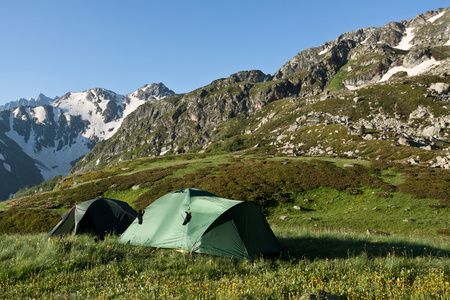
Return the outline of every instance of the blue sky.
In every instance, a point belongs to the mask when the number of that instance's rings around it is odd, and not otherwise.
[[[379,27],[391,21],[409,20],[421,13],[450,5],[447,1],[432,0],[348,1],[258,0],[221,1],[177,0],[146,1],[136,0],[74,0],[1,0],[0,5],[0,104],[22,98],[36,98],[40,92],[50,97],[61,96],[68,92],[79,92],[96,87],[106,88],[120,94],[131,93],[143,85],[160,81],[177,93],[185,93],[206,85],[212,81],[243,70],[257,69],[272,74],[297,53],[307,48],[319,46],[325,42],[333,40],[343,33],[365,27]]]

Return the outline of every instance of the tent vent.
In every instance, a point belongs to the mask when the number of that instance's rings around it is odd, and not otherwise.
[[[137,215],[138,221],[138,223],[141,225],[143,222],[143,215],[145,212],[146,211],[139,210],[138,213],[138,217]]]
[[[190,212],[186,211],[185,210],[186,216],[182,225],[186,225],[191,220],[191,216],[192,217]]]

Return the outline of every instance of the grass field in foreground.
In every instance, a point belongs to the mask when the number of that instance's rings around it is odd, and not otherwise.
[[[104,242],[95,243],[92,236],[81,236],[47,240],[44,234],[32,235],[0,235],[0,298],[5,299],[183,299],[297,299],[304,294],[330,294],[339,296],[343,299],[449,299],[450,291],[450,246],[448,241],[427,240],[400,237],[370,236],[361,234],[274,226],[274,231],[285,251],[277,258],[257,258],[251,261],[242,261],[229,258],[195,254],[180,253],[173,250],[131,246],[119,243],[116,237],[107,236]]]
[[[11,200],[0,205],[0,228],[4,234],[0,236],[0,299],[237,299],[297,299],[305,293],[333,294],[348,299],[449,299],[450,263],[449,174],[447,170],[426,169],[410,166],[355,161],[350,167],[348,160],[242,157],[191,156],[170,160],[139,160],[127,162],[99,171],[72,175],[60,180],[54,190]],[[108,237],[97,245],[89,235],[48,240],[42,232],[49,231],[60,219],[58,214],[63,214],[75,203],[101,196],[106,196],[129,202],[134,208],[144,208],[163,194],[184,187],[200,188],[230,199],[254,201],[261,206],[284,251],[280,257],[240,261],[229,258],[180,253],[173,250],[135,247],[118,243],[117,237]],[[367,235],[366,230],[371,230],[377,235]]]

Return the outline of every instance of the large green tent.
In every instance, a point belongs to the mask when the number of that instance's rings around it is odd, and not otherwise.
[[[117,200],[104,198],[100,198],[82,202],[73,206],[62,218],[62,219],[53,229],[48,235],[47,237],[54,235],[62,235],[84,233],[89,233],[97,235],[108,233],[122,234],[129,225],[130,225],[137,216],[137,212],[133,209],[125,202]]]
[[[146,208],[141,216],[134,220],[120,238],[121,242],[137,245],[164,248],[172,248],[194,252],[233,257],[240,259],[249,259],[257,255],[268,255],[280,253],[281,249],[279,243],[266,220],[260,208],[256,203],[231,200],[219,197],[208,192],[196,189],[184,189],[169,193],[158,199]]]

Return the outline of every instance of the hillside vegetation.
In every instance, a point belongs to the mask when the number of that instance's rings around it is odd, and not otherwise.
[[[450,173],[446,170],[392,163],[380,160],[371,162],[341,159],[270,157],[236,152],[222,155],[193,154],[149,159],[138,159],[124,162],[96,171],[72,175],[60,179],[53,190],[13,199],[2,203],[0,215],[0,228],[3,233],[28,233],[48,231],[56,224],[60,216],[77,203],[91,199],[105,197],[126,201],[135,209],[143,209],[166,193],[187,187],[203,189],[225,198],[256,202],[261,206],[267,217],[275,223],[284,222],[302,227],[319,228],[346,228],[352,231],[380,230],[390,232],[440,235],[449,233],[448,216],[450,201]],[[280,216],[287,216],[289,220],[279,221]]]
[[[380,160],[371,162],[363,160],[266,156],[237,152],[223,155],[194,154],[126,161],[100,170],[68,176],[58,180],[53,190],[46,191],[3,202],[0,218],[0,298],[40,298],[63,299],[71,298],[124,299],[298,299],[303,295],[325,295],[338,299],[445,299],[450,292],[449,172],[441,169],[432,169]],[[143,209],[165,193],[184,187],[200,188],[227,198],[257,202],[262,208],[283,249],[282,255],[275,257],[259,257],[249,261],[207,255],[182,253],[175,250],[133,246],[119,243],[116,236],[106,236],[104,242],[96,243],[93,236],[83,235],[46,239],[45,235],[74,203],[97,197],[110,197],[128,202],[136,209]]]

